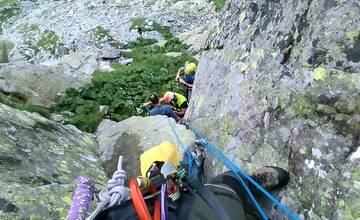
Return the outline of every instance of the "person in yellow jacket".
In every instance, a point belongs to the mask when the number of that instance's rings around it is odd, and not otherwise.
[[[193,85],[195,79],[196,65],[195,63],[187,63],[186,62],[185,67],[180,68],[177,73],[175,80],[176,81],[182,85],[185,86],[187,95],[187,99],[189,100],[191,96]],[[185,74],[185,76],[181,77],[181,73],[184,72]]]
[[[161,101],[166,104],[171,104],[174,108],[175,114],[180,117],[184,117],[185,114],[188,107],[188,102],[186,97],[178,93],[168,91],[168,92],[165,93],[164,96]]]

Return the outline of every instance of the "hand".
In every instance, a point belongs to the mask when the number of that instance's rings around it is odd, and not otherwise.
[[[181,77],[179,80],[180,83],[186,86],[188,86],[188,85]]]
[[[289,51],[292,47],[292,45],[289,46],[283,50],[283,54],[285,54],[289,52]]]
[[[147,102],[146,103],[142,103],[141,107],[144,108],[142,107],[146,107],[151,103]]]

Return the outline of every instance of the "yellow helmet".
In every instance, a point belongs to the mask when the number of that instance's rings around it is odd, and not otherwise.
[[[179,160],[180,156],[177,150],[176,145],[170,142],[166,141],[165,142],[146,151],[142,154],[140,156],[140,161],[141,175],[145,177],[152,164],[157,161],[162,162],[170,162],[176,166],[176,168],[180,164]]]
[[[185,73],[194,73],[196,70],[196,64],[194,63],[190,63],[186,65],[185,69]]]

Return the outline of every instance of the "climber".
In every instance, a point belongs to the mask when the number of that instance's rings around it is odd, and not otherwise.
[[[178,93],[168,91],[168,92],[165,93],[163,98],[159,101],[161,102],[172,105],[177,116],[181,117],[180,118],[184,117],[185,114],[188,107],[188,102],[185,96],[182,95]]]
[[[238,180],[231,171],[226,172],[214,178],[207,184],[202,184],[197,178],[193,178],[185,175],[187,171],[181,166],[179,154],[175,145],[169,142],[165,142],[144,152],[140,157],[140,164],[141,176],[130,180],[130,191],[132,199],[126,201],[120,205],[104,210],[96,216],[95,220],[106,219],[156,219],[164,219],[204,220],[221,219],[232,220],[261,219],[252,205],[245,196],[246,192]],[[284,186],[289,182],[289,172],[277,167],[268,166],[258,170],[252,175],[253,179],[268,190]],[[250,183],[246,183],[256,196],[258,191]],[[154,218],[150,217],[154,212]]]
[[[162,105],[158,96],[154,94],[150,96],[149,99],[153,107],[150,111],[149,114],[150,116],[159,115],[165,115],[169,117],[174,118],[177,122],[179,119],[179,117],[175,114],[170,105],[164,104]]]
[[[285,49],[282,50],[283,57],[280,63],[280,64],[284,64],[288,62],[289,58],[290,58],[293,45],[293,37],[291,33],[290,33],[286,35],[285,36],[283,40],[284,46],[285,44]]]
[[[196,65],[195,63],[187,63],[186,62],[185,67],[180,68],[177,73],[176,76],[175,80],[181,84],[186,87],[187,99],[190,100],[192,89],[195,77]],[[184,72],[186,76],[182,77],[181,78],[181,73]]]

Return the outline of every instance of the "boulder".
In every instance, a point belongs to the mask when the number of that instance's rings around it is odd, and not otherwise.
[[[21,95],[27,101],[35,105],[47,107],[53,105],[58,93],[63,92],[70,87],[79,87],[88,81],[83,77],[79,76],[71,78],[63,74],[63,68],[59,66],[55,67],[51,67],[35,64],[31,64],[20,62],[18,63],[8,64],[1,67],[0,72],[0,79],[2,78],[1,86],[0,89],[6,93],[16,93]]]
[[[140,175],[139,161],[139,157],[144,151],[165,141],[169,141],[177,145],[180,152],[182,152],[182,149],[171,128],[169,122],[173,125],[179,136],[184,147],[191,146],[195,140],[195,135],[190,131],[186,129],[183,125],[176,124],[174,120],[164,116],[141,117],[135,116],[120,122],[116,122],[109,120],[103,120],[100,124],[96,132],[97,140],[99,144],[98,152],[103,162],[108,176],[110,177],[115,170],[117,165],[117,159],[120,155],[124,155],[124,168],[128,173],[128,177]]]
[[[73,77],[77,75],[81,78],[81,76],[85,78],[90,79],[93,72],[99,68],[99,57],[97,54],[90,52],[79,52],[75,53],[72,53],[64,56],[59,59],[47,61],[48,62],[43,62],[40,64],[51,67],[55,67],[59,66],[63,68],[65,73],[63,74],[68,75]]]
[[[100,105],[99,108],[99,113],[102,115],[107,115],[109,112],[109,106],[104,105]]]
[[[169,52],[165,54],[165,56],[174,57],[178,57],[182,56],[182,53],[180,52]]]
[[[115,60],[120,58],[121,56],[121,49],[109,48],[107,48],[100,51],[100,58],[106,60]]]
[[[56,122],[60,123],[64,122],[65,117],[63,115],[59,114],[51,114],[50,117],[50,119]]]
[[[100,71],[106,72],[110,72],[114,70],[111,66],[111,65],[110,61],[106,60],[104,61],[100,61],[99,68]]]
[[[90,81],[92,73],[99,68],[97,56],[90,53],[77,53],[64,56],[61,59],[48,61],[40,64],[31,64],[23,62],[17,62],[5,64],[0,67],[0,90],[6,93],[15,93],[19,94],[32,104],[45,107],[51,107],[58,98],[58,94],[63,92],[69,88],[77,88],[84,85]]]
[[[118,62],[122,65],[129,65],[133,63],[133,58],[128,58],[130,59],[121,60]]]
[[[317,1],[295,0],[281,2],[277,1],[252,1],[232,0],[225,7],[219,20],[212,30],[207,42],[208,51],[201,57],[197,69],[193,92],[187,114],[190,124],[201,132],[241,167],[250,172],[263,165],[273,165],[283,167],[291,172],[291,180],[289,185],[277,194],[279,199],[303,219],[358,219],[360,205],[360,162],[358,158],[360,142],[360,99],[358,85],[360,78],[359,47],[360,39],[359,35],[360,23],[354,21],[359,13],[359,7],[353,7],[357,2],[352,0],[344,2],[321,0]],[[288,60],[284,62],[285,37],[290,31],[294,40],[291,51],[287,53]],[[270,219],[287,219],[280,211],[269,205],[266,210]],[[223,171],[223,167],[215,162],[209,173],[215,175]]]
[[[171,11],[175,14],[182,12],[191,16],[195,16],[203,11],[209,11],[212,9],[212,5],[207,1],[201,0],[188,0],[186,1],[174,1],[174,3],[171,7]]]
[[[91,135],[84,133],[72,126],[65,126],[55,122],[46,119],[37,114],[27,112],[14,109],[0,103],[0,219],[65,219],[70,207],[71,202],[77,176],[82,175],[88,176],[94,179],[102,185],[105,181],[105,174],[101,166],[101,163],[96,153],[98,146],[96,142]]]
[[[186,44],[187,44],[192,46],[188,49],[192,54],[196,54],[200,52],[205,49],[206,49],[207,45],[207,40],[210,34],[212,29],[216,26],[216,20],[213,20],[202,26],[180,34],[177,37]]]
[[[0,64],[3,63],[8,63],[9,61],[8,51],[5,45],[6,44],[1,44],[1,41],[0,43]]]

